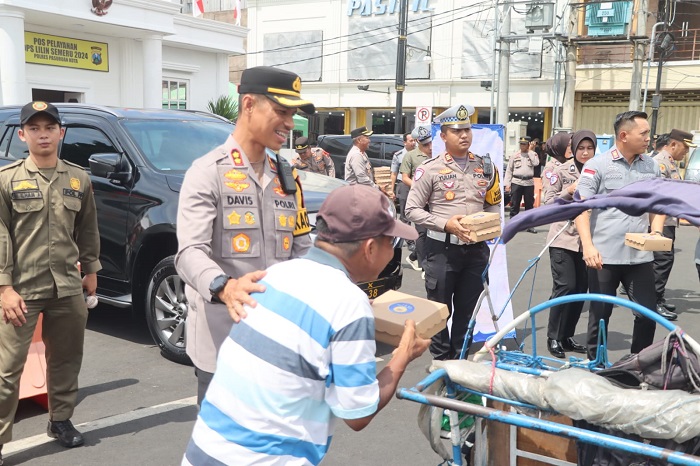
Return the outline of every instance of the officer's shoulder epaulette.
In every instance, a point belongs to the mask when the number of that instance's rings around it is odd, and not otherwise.
[[[469,151],[468,155],[475,158],[479,159],[483,159],[484,157],[478,154],[477,154],[470,152]]]
[[[25,159],[20,159],[10,164],[0,167],[0,172],[3,171],[22,165],[24,163]]]
[[[61,159],[65,164],[70,166],[74,168],[80,169],[81,171],[85,171],[84,167],[82,167],[79,165],[64,159]]]
[[[435,157],[428,159],[424,161],[421,165],[428,165],[433,163],[438,160],[438,157]]]

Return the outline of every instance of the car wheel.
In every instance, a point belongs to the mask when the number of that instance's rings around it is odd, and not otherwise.
[[[169,256],[159,262],[151,273],[145,298],[145,314],[148,327],[153,339],[160,348],[163,356],[172,361],[183,364],[192,364],[186,353],[186,342],[185,321],[187,316],[188,304],[184,289],[184,283],[178,275],[174,265],[174,256]]]

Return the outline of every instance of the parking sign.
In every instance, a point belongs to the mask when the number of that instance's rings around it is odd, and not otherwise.
[[[430,124],[432,115],[432,107],[417,107],[415,115],[416,125],[425,125]]]

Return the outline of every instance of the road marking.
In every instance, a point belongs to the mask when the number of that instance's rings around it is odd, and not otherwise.
[[[197,397],[194,396],[166,403],[145,408],[138,409],[133,411],[79,424],[75,426],[79,431],[85,433],[117,425],[179,409],[197,405]],[[4,445],[3,449],[4,457],[7,458],[13,454],[51,442],[57,441],[44,433],[38,435],[14,441]]]

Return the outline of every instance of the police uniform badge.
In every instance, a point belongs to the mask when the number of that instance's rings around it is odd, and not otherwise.
[[[571,173],[575,173],[576,171],[576,167],[575,165],[571,165],[569,168],[569,172]]]
[[[458,109],[456,113],[456,117],[460,120],[465,120],[469,118],[469,115],[467,109],[462,104]]]
[[[232,247],[235,252],[240,253],[247,252],[250,248],[250,238],[246,235],[241,233],[232,238]]]
[[[70,188],[76,191],[80,190],[80,188],[81,184],[79,179],[77,178],[71,178],[70,181]]]

